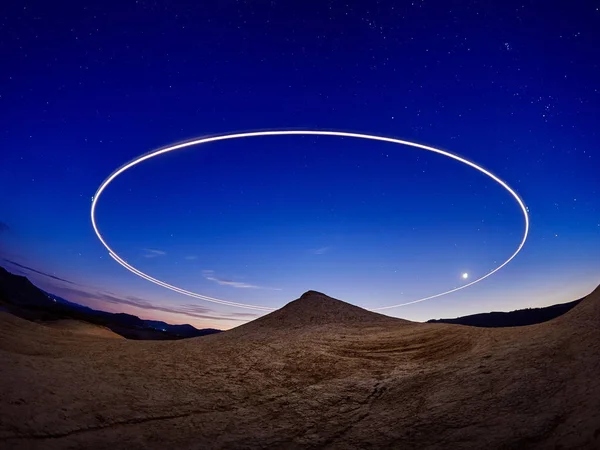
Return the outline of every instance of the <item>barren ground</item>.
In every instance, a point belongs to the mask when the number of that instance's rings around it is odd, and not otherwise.
[[[312,292],[272,314],[225,333],[180,341],[134,341],[110,338],[109,334],[77,324],[54,328],[40,325],[0,312],[0,448],[48,449],[77,448],[96,449],[111,448],[210,449],[225,448],[432,449],[437,448],[468,449],[553,449],[600,448],[600,287],[566,315],[542,324],[519,328],[487,329],[455,325],[414,323],[377,315]]]

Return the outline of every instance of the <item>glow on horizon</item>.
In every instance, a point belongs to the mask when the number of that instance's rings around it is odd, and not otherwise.
[[[524,246],[529,233],[529,218],[527,209],[524,203],[514,190],[505,182],[495,175],[482,167],[466,159],[452,153],[439,149],[421,144],[388,137],[348,132],[334,131],[299,130],[273,130],[271,131],[262,131],[239,133],[208,137],[177,144],[149,152],[133,160],[119,168],[103,181],[93,197],[90,214],[92,224],[95,234],[114,260],[126,269],[138,276],[153,283],[184,295],[206,301],[224,305],[268,312],[275,310],[275,308],[228,301],[185,290],[152,277],[129,264],[118,255],[106,242],[99,231],[95,218],[97,202],[103,192],[115,178],[129,169],[151,158],[170,152],[195,145],[225,140],[253,137],[289,135],[312,135],[346,137],[386,142],[418,148],[440,154],[460,162],[481,172],[499,184],[513,196],[521,209],[524,219],[524,231],[522,239],[514,253],[505,261],[497,267],[484,275],[467,284],[433,295],[408,302],[370,309],[374,311],[379,311],[417,303],[447,295],[469,287],[484,280],[501,269],[514,259]],[[464,273],[461,278],[468,279],[468,274]]]

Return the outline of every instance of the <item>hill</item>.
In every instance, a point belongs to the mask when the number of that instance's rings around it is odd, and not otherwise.
[[[548,321],[553,319],[567,312],[578,304],[582,299],[570,302],[539,308],[530,308],[506,312],[498,312],[482,313],[450,319],[431,319],[427,323],[439,323],[458,324],[479,327],[514,327],[531,325]]]
[[[0,267],[0,308],[17,316],[28,320],[51,323],[57,321],[74,321],[79,322],[78,329],[81,329],[81,323],[86,322],[91,325],[104,328],[128,339],[149,340],[169,340],[203,336],[220,332],[214,329],[197,329],[190,324],[178,325],[173,325],[160,321],[144,320],[134,315],[122,313],[111,313],[97,310],[69,301],[50,293],[43,291],[30,282],[26,277],[15,275]],[[91,326],[89,330],[99,330]]]
[[[399,325],[412,323],[405,320],[395,318],[372,312],[326,295],[316,291],[308,291],[299,298],[289,303],[277,310],[248,323],[236,328],[236,333],[242,330],[246,332],[257,331],[262,329],[275,330],[283,329],[287,331],[297,329],[306,329],[310,327],[331,326],[351,326],[357,324],[363,325],[368,324],[392,324]]]

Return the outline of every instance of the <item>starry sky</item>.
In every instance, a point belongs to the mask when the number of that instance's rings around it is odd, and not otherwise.
[[[1,11],[0,136],[0,266],[26,276],[43,289],[94,308],[203,327],[232,328],[263,313],[210,303],[175,293],[138,278],[114,262],[94,236],[89,216],[92,196],[103,180],[121,165],[148,151],[197,137],[244,131],[294,129],[339,130],[388,136],[442,148],[486,167],[513,187],[529,208],[532,234],[517,259],[485,281],[451,295],[386,311],[390,315],[419,321],[489,311],[541,306],[575,300],[600,284],[600,162],[598,124],[600,113],[600,1],[563,2],[507,1],[262,1],[171,2],[122,0],[118,2],[9,2]],[[164,155],[133,168],[108,187],[98,206],[98,224],[106,240],[128,263],[161,280],[208,296],[277,308],[312,288],[368,309],[401,303],[455,288],[492,270],[514,252],[523,234],[523,217],[515,200],[490,178],[448,158],[406,146],[328,136],[278,136],[211,143]]]

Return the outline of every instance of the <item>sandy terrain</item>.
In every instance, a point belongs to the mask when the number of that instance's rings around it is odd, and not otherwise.
[[[457,325],[413,323],[375,314],[312,292],[269,315],[225,333],[180,341],[131,341],[67,332],[31,323],[0,311],[0,448],[54,449],[59,448],[104,448],[211,449],[222,448],[435,449],[553,449],[600,448],[600,287],[565,315],[546,323],[526,327],[495,329],[474,328]]]

